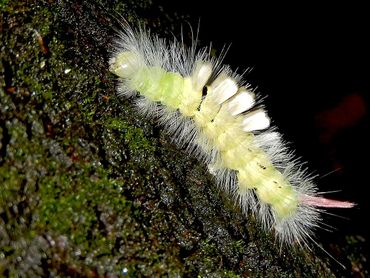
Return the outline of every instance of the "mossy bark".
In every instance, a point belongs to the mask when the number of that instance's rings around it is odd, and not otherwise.
[[[273,277],[320,276],[334,276],[329,266],[308,250],[279,249],[271,234],[262,232],[251,216],[244,216],[227,195],[218,190],[205,167],[172,144],[163,131],[155,126],[155,121],[145,119],[136,113],[130,101],[118,97],[115,92],[115,78],[108,70],[109,51],[116,34],[114,30],[120,27],[116,19],[120,14],[130,22],[139,22],[156,27],[164,36],[171,33],[176,18],[164,13],[158,20],[149,14],[160,14],[161,9],[149,1],[118,1],[1,1],[0,128],[0,276],[113,277],[163,276],[176,277],[242,277],[269,276]]]

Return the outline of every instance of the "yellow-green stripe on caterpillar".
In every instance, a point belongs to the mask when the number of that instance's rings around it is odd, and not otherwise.
[[[119,93],[128,96],[138,93],[137,106],[142,113],[157,116],[181,146],[185,145],[195,154],[206,162],[211,173],[215,175],[221,187],[235,197],[244,211],[251,210],[266,229],[274,228],[277,237],[282,244],[296,242],[305,246],[310,239],[314,229],[320,226],[320,213],[324,207],[351,208],[354,203],[327,199],[319,195],[315,185],[284,144],[279,133],[270,127],[270,120],[264,108],[256,105],[255,95],[243,82],[240,76],[232,72],[228,66],[221,65],[221,61],[210,57],[209,50],[205,48],[196,52],[195,46],[188,48],[176,41],[169,43],[142,29],[134,30],[128,26],[121,34],[115,51],[110,61],[110,70],[120,78]]]

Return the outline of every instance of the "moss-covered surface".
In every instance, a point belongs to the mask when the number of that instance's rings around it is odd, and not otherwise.
[[[221,192],[217,190],[205,167],[172,145],[162,130],[154,127],[154,122],[143,118],[136,113],[129,101],[116,97],[114,77],[108,71],[108,54],[117,24],[112,14],[119,13],[131,22],[138,18],[150,26],[156,26],[159,32],[169,34],[176,17],[163,13],[159,20],[155,16],[163,11],[149,1],[101,1],[97,4],[86,1],[36,1],[1,1],[0,128],[0,276],[21,277],[55,276],[60,277],[160,277],[253,277],[257,276],[284,277],[329,277],[341,273],[337,264],[327,265],[329,261],[323,254],[325,263],[311,252],[278,249],[271,234],[262,233],[251,217],[247,217]]]

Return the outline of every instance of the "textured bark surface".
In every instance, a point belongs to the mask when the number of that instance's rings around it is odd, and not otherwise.
[[[142,22],[168,38],[174,30],[173,24],[180,17],[167,14],[149,1],[123,1],[1,1],[0,130],[0,276],[117,277],[165,276],[172,277],[253,277],[257,276],[286,277],[326,277],[349,274],[353,263],[360,256],[347,259],[342,248],[337,247],[338,257],[349,269],[343,271],[323,253],[289,249],[280,250],[272,235],[261,231],[253,219],[244,215],[227,196],[218,190],[205,167],[172,144],[163,131],[155,126],[155,121],[145,119],[136,113],[130,101],[116,97],[115,78],[108,70],[109,50],[115,37],[115,28],[119,28],[116,18],[121,15],[131,23]]]

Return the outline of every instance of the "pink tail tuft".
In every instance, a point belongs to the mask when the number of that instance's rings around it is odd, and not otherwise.
[[[306,195],[302,195],[304,196],[301,196],[300,200],[303,204],[310,205],[318,207],[337,208],[351,208],[355,206],[355,204],[351,202],[345,201],[341,201],[329,199],[323,198],[325,197],[315,197]]]

